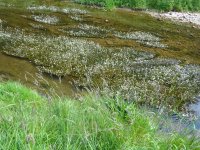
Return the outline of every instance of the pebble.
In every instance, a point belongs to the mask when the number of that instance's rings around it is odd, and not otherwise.
[[[185,23],[195,24],[191,27],[200,27],[200,13],[195,13],[187,12],[189,13],[181,12],[174,12],[162,13],[150,12],[146,12],[149,14],[154,17],[161,19],[163,18],[172,20],[173,21],[177,21]]]

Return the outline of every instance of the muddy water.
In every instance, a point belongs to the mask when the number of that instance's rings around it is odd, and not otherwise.
[[[64,95],[73,95],[75,89],[69,84],[72,82],[81,87],[90,87],[105,91],[110,94],[122,93],[125,99],[132,99],[138,101],[142,104],[146,103],[150,105],[164,105],[170,109],[185,110],[185,105],[194,101],[191,98],[200,92],[200,66],[191,64],[200,64],[200,30],[190,27],[169,22],[158,20],[144,13],[122,10],[107,11],[99,9],[89,8],[79,5],[67,2],[58,2],[35,7],[26,8],[10,7],[1,7],[0,11],[1,27],[0,38],[2,38],[1,44],[0,67],[0,75],[2,80],[19,80],[24,83],[45,93],[53,90]],[[17,57],[7,56],[12,55]]]
[[[0,53],[0,80],[3,81],[11,80],[12,81],[19,81],[19,82],[24,84],[29,87],[36,89],[42,94],[46,94],[50,96],[52,96],[48,94],[57,94],[60,96],[74,96],[74,91],[72,86],[70,77],[65,77],[61,79],[39,72],[37,68],[30,62],[28,60],[10,56]]]

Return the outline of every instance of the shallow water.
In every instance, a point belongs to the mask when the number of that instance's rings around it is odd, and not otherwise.
[[[142,104],[161,106],[165,106],[170,109],[176,109],[182,111],[187,111],[185,106],[190,103],[194,102],[192,98],[200,91],[200,66],[192,64],[200,64],[200,30],[186,26],[158,20],[144,13],[122,10],[106,11],[92,8],[88,8],[80,5],[67,2],[51,3],[50,5],[20,8],[15,6],[9,7],[1,6],[0,13],[1,22],[0,41],[0,75],[3,80],[18,80],[32,87],[43,91],[48,92],[54,89],[56,93],[61,93],[68,96],[73,95],[75,91],[73,86],[90,88],[102,92],[106,92],[112,96],[122,94],[125,99],[132,100]],[[73,81],[74,86],[69,85]],[[17,57],[7,56],[12,55]]]
[[[57,94],[60,96],[74,96],[74,91],[72,86],[70,77],[66,77],[61,79],[48,75],[43,74],[45,73],[40,73],[38,70],[32,63],[25,59],[22,59],[0,53],[0,81],[8,81],[6,80],[18,81],[34,89],[37,89],[42,95],[46,94],[51,97],[51,94]]]

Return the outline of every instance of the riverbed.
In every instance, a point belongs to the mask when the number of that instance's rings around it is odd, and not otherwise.
[[[159,20],[143,12],[120,10],[107,11],[102,9],[96,9],[68,2],[55,3],[38,5],[31,5],[23,7],[2,5],[0,11],[0,49],[1,53],[0,58],[0,79],[19,81],[39,91],[45,95],[49,93],[54,93],[64,96],[74,96],[78,89],[84,91],[90,90],[99,94],[104,94],[112,97],[121,96],[127,101],[156,107],[160,109],[164,107],[170,110],[176,110],[185,113],[189,113],[188,105],[195,102],[195,98],[200,92],[200,30],[191,26],[187,26],[163,20]]]

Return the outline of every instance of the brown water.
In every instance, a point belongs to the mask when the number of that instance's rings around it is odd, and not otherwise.
[[[10,56],[0,53],[0,80],[6,81],[8,80],[15,81],[19,81],[19,82],[24,84],[29,87],[36,89],[43,94],[57,94],[60,96],[73,96],[74,94],[75,88],[74,91],[70,81],[72,81],[69,77],[65,77],[61,79],[39,72],[37,68],[30,62],[28,60]]]

